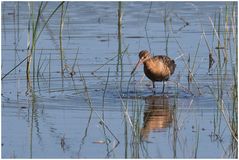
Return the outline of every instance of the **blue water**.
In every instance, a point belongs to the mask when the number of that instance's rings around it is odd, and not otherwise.
[[[210,87],[217,94],[217,66],[216,62],[208,73],[208,49],[202,34],[202,26],[210,46],[215,47],[216,43],[209,17],[214,21],[214,16],[220,12],[224,17],[226,2],[122,2],[122,35],[121,50],[124,51],[121,66],[117,56],[119,48],[117,18],[118,2],[69,2],[64,20],[63,43],[66,68],[62,79],[59,44],[59,30],[61,11],[57,11],[41,35],[36,46],[35,69],[40,71],[34,79],[33,72],[34,68],[31,69],[32,92],[28,90],[25,72],[26,62],[22,64],[2,81],[2,158],[195,158],[237,158],[237,144],[233,147],[234,142],[224,117],[218,108],[216,98],[211,92]],[[27,2],[2,2],[2,77],[27,56],[27,43],[29,12]],[[176,59],[177,69],[166,86],[166,97],[162,97],[160,93],[162,86],[161,82],[156,83],[157,95],[153,95],[151,83],[146,77],[141,81],[144,72],[142,66],[138,69],[128,85],[130,74],[138,59],[138,52],[147,48],[153,55],[166,54],[166,45],[169,57],[176,58],[183,54],[183,57]],[[233,105],[231,91],[233,83],[232,68],[236,61],[234,53],[232,59],[223,70],[225,74],[224,95],[225,111],[231,114]],[[188,88],[186,63],[190,54],[191,66],[199,45],[194,72],[195,79]],[[48,2],[40,21],[40,27],[59,2]],[[73,66],[76,73],[72,78],[69,73]],[[34,2],[34,10],[36,16],[39,4]],[[140,140],[140,133],[147,138]],[[213,57],[217,60],[216,49]],[[228,2],[228,6],[232,8],[232,3]],[[177,87],[175,81],[182,85]],[[164,24],[166,18],[166,29]],[[146,128],[144,133],[142,128]]]

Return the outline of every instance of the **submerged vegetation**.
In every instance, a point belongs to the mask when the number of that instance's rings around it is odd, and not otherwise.
[[[97,9],[88,7],[94,16],[82,21],[82,27],[74,27],[77,23],[73,21],[75,17],[71,17],[71,7],[79,3],[69,2],[28,2],[28,17],[26,30],[27,42],[26,55],[5,73],[2,71],[2,104],[8,104],[10,98],[6,100],[6,86],[14,75],[18,85],[18,80],[26,76],[26,94],[22,95],[24,101],[28,96],[28,104],[20,109],[28,109],[27,116],[28,128],[30,128],[29,157],[34,158],[34,136],[41,137],[40,125],[41,117],[46,118],[43,113],[48,109],[52,109],[56,112],[63,110],[65,119],[72,119],[64,113],[70,111],[73,118],[69,125],[60,131],[51,126],[50,132],[56,134],[58,139],[57,143],[64,153],[73,150],[78,158],[98,156],[96,152],[84,155],[86,145],[102,150],[104,147],[97,147],[105,145],[105,153],[100,154],[108,158],[121,157],[121,158],[188,157],[192,158],[205,157],[203,151],[207,155],[213,155],[202,148],[206,140],[211,139],[211,147],[216,142],[223,147],[215,152],[215,158],[238,158],[238,53],[237,2],[226,2],[223,8],[215,10],[212,15],[196,22],[200,24],[199,31],[190,34],[195,36],[197,41],[191,43],[189,48],[183,43],[184,35],[195,23],[166,7],[160,13],[154,2],[146,3],[142,16],[144,16],[144,21],[140,21],[140,25],[134,24],[134,28],[128,28],[135,18],[130,18],[131,13],[127,7],[133,5],[126,2],[114,2],[114,22],[108,22],[109,15],[105,15],[96,19]],[[131,66],[138,57],[136,53],[140,50],[135,45],[146,47],[154,54],[155,46],[162,46],[157,36],[161,33],[165,44],[165,54],[174,57],[177,67],[174,77],[168,82],[166,94],[151,95],[151,85],[140,73],[130,76]],[[93,28],[104,23],[108,24],[102,27],[104,31],[113,26],[115,30],[111,33],[103,34],[102,30]],[[19,155],[9,155],[4,146],[9,140],[4,137],[2,153],[3,157],[14,157]],[[12,72],[18,68],[23,69],[27,70],[23,76]],[[72,137],[66,128],[75,125],[71,131],[80,135]],[[5,126],[7,121],[3,121],[3,132],[5,136],[9,132]],[[152,35],[152,31],[162,27],[162,32]],[[143,27],[143,33],[133,32],[138,27]],[[160,27],[158,27],[158,19],[153,16],[160,14]],[[75,9],[74,16],[78,13],[88,15]],[[17,91],[17,104],[21,91]],[[172,54],[171,49],[176,47],[176,53]],[[69,146],[70,140],[72,145],[76,143],[78,147]],[[47,45],[55,44],[54,50]],[[7,48],[3,46],[2,55]],[[19,13],[19,1],[16,6]],[[40,111],[42,100],[44,106]],[[91,34],[83,34],[89,30]],[[199,12],[198,9],[195,15],[199,16]],[[74,114],[79,112],[82,117]],[[134,34],[128,33],[129,29]],[[46,34],[51,39],[45,38]],[[205,106],[205,101],[210,103]],[[4,18],[2,28],[6,20]],[[202,124],[202,120],[208,124]],[[6,70],[3,64],[2,69]],[[205,115],[210,116],[204,119]],[[96,21],[97,25],[92,25]],[[106,53],[109,48],[110,53]],[[212,114],[207,112],[212,110]],[[53,119],[59,115],[54,115]],[[88,141],[93,141],[90,145]],[[159,141],[162,145],[158,146]]]
[[[216,86],[216,89],[209,86],[209,87],[217,102],[218,110],[216,113],[214,120],[214,135],[220,137],[222,133],[221,122],[223,118],[227,125],[229,131],[230,131],[232,139],[231,142],[232,144],[230,148],[231,150],[230,155],[233,157],[238,157],[237,152],[238,148],[234,145],[238,143],[238,85],[237,87],[238,81],[237,76],[238,56],[238,43],[233,43],[238,41],[237,38],[238,33],[236,23],[237,25],[236,8],[236,2],[231,5],[226,4],[224,14],[224,16],[221,11],[215,14],[215,22],[209,17],[211,24],[213,32],[214,37],[213,41],[216,43],[215,51],[215,56],[217,60],[216,63],[216,75],[217,75],[214,86]],[[227,78],[231,74],[232,78],[232,82],[229,86],[229,90],[226,89],[227,85]],[[232,73],[228,73],[228,64],[231,64],[231,69]],[[228,96],[231,101],[232,106],[228,106],[227,102],[228,100]]]

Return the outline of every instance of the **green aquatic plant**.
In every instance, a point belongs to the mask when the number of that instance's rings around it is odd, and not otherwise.
[[[227,3],[225,10],[225,15],[223,19],[220,12],[218,13],[216,21],[213,22],[209,16],[209,20],[213,29],[214,34],[217,41],[216,54],[217,58],[216,73],[217,73],[216,82],[217,86],[216,89],[209,87],[216,100],[217,104],[218,110],[214,118],[214,134],[220,136],[221,132],[221,124],[222,120],[224,120],[231,134],[232,142],[231,147],[229,147],[232,157],[239,157],[235,152],[238,148],[236,144],[238,143],[238,95],[237,96],[238,88],[237,84],[238,82],[237,78],[238,54],[237,31],[237,26],[236,9],[235,11],[236,6],[235,3]],[[228,91],[226,83],[228,77],[227,66],[228,62],[231,64],[232,74],[232,83]],[[232,106],[228,106],[225,102],[228,98],[230,92],[229,100],[232,102]],[[224,55],[223,60],[221,55]],[[220,36],[223,35],[223,38]]]
[[[60,47],[60,51],[61,67],[61,73],[63,79],[64,71],[64,52],[63,48],[62,37],[64,25],[64,20],[68,6],[68,3],[70,2],[66,2],[66,6],[64,9],[64,5],[65,4],[61,5],[61,13],[60,24],[59,39]]]
[[[65,2],[60,2],[58,6],[51,12],[46,21],[42,24],[40,24],[40,19],[43,14],[48,2],[40,2],[38,9],[37,15],[35,16],[34,4],[36,4],[33,2],[28,2],[29,11],[28,30],[27,52],[27,60],[26,73],[28,83],[30,80],[30,74],[32,59],[33,61],[33,81],[34,83],[35,75],[35,51],[39,37],[41,36],[41,34],[48,23],[52,17],[64,3]],[[29,82],[28,84],[30,84]]]
[[[118,56],[116,69],[117,73],[120,71],[120,88],[122,89],[123,68],[123,60],[122,45],[122,19],[123,15],[122,8],[122,2],[118,2]]]

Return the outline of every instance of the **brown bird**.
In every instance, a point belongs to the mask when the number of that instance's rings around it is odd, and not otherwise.
[[[160,55],[151,57],[151,56],[150,52],[146,50],[142,50],[139,54],[139,60],[135,67],[131,73],[131,75],[132,75],[140,64],[144,64],[144,72],[147,77],[152,81],[153,85],[153,89],[156,89],[155,88],[155,81],[163,81],[163,88],[162,93],[164,93],[164,82],[169,80],[169,77],[173,74],[176,67],[175,61],[169,57],[164,55]],[[155,90],[154,90],[154,94],[155,92]]]

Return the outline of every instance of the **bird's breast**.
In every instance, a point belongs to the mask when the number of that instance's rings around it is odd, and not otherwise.
[[[149,61],[144,64],[144,72],[145,74],[150,80],[155,81],[161,81],[168,80],[168,79],[170,75],[170,71],[168,67],[167,67],[162,63],[161,62],[153,63],[153,61]]]

